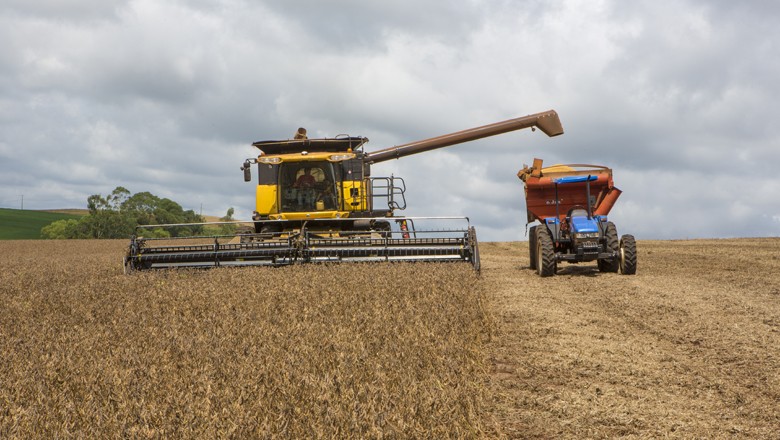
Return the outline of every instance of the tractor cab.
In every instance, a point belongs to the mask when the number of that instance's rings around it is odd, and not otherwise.
[[[567,176],[553,179],[556,197],[555,196],[556,214],[560,212],[559,186],[578,184],[580,189],[584,185],[585,192],[584,197],[585,205],[574,205],[569,208],[561,222],[553,222],[555,233],[553,237],[555,244],[559,246],[562,241],[570,243],[570,247],[576,257],[573,261],[590,261],[598,259],[602,249],[600,242],[604,242],[605,228],[607,220],[606,216],[592,216],[591,182],[598,180],[597,175],[583,175]],[[561,217],[557,214],[556,221]]]
[[[562,185],[580,183],[585,183],[585,206],[581,205],[575,205],[568,209],[567,213],[564,219],[564,224],[567,225],[571,233],[591,233],[599,231],[599,221],[601,221],[602,216],[593,217],[592,212],[592,205],[593,201],[591,197],[590,182],[599,179],[594,175],[584,175],[582,176],[571,176],[553,179],[556,194],[558,194],[558,186]],[[557,196],[555,202],[557,208],[556,211],[560,211],[559,205],[561,201]]]

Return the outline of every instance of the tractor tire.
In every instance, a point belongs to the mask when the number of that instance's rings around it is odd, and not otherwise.
[[[542,226],[536,228],[536,270],[539,275],[543,277],[551,276],[555,274],[557,267],[555,256],[555,252],[552,239],[547,228]]]
[[[637,264],[637,254],[635,238],[631,235],[626,234],[621,237],[620,244],[620,270],[623,275],[632,275],[636,274]]]
[[[614,223],[608,222],[605,230],[606,246],[606,250],[619,253],[620,249],[620,243],[618,239],[618,234]],[[620,258],[608,259],[598,260],[597,264],[600,272],[617,273],[620,268]]]
[[[529,265],[530,269],[535,270],[537,269],[537,255],[536,242],[537,244],[536,234],[537,226],[533,226],[530,228],[529,239]]]

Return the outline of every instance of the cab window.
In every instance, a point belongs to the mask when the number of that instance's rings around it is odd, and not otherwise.
[[[326,210],[335,210],[337,205],[335,181],[333,165],[328,161],[320,162],[282,163],[280,175],[281,203],[283,212],[312,212]]]

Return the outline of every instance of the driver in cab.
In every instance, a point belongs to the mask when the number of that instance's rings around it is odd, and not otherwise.
[[[311,168],[305,168],[303,173],[299,176],[294,184],[294,188],[311,188],[315,186],[316,181],[313,175],[311,175]]]

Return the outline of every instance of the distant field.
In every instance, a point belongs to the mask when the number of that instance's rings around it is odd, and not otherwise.
[[[55,221],[65,219],[78,218],[85,214],[87,210],[78,210],[74,209],[50,211],[22,210],[0,208],[0,240],[17,239],[41,239],[40,232],[41,228]]]
[[[78,209],[75,208],[71,209],[58,209],[46,210],[42,210],[42,212],[56,213],[61,214],[69,214],[79,216],[83,216],[88,214],[89,213],[88,209]]]
[[[41,239],[41,228],[55,221],[63,219],[77,219],[88,214],[88,209],[63,209],[41,210],[23,210],[0,208],[0,240],[35,239]],[[220,221],[220,216],[215,216],[203,215],[205,222],[216,222]]]

